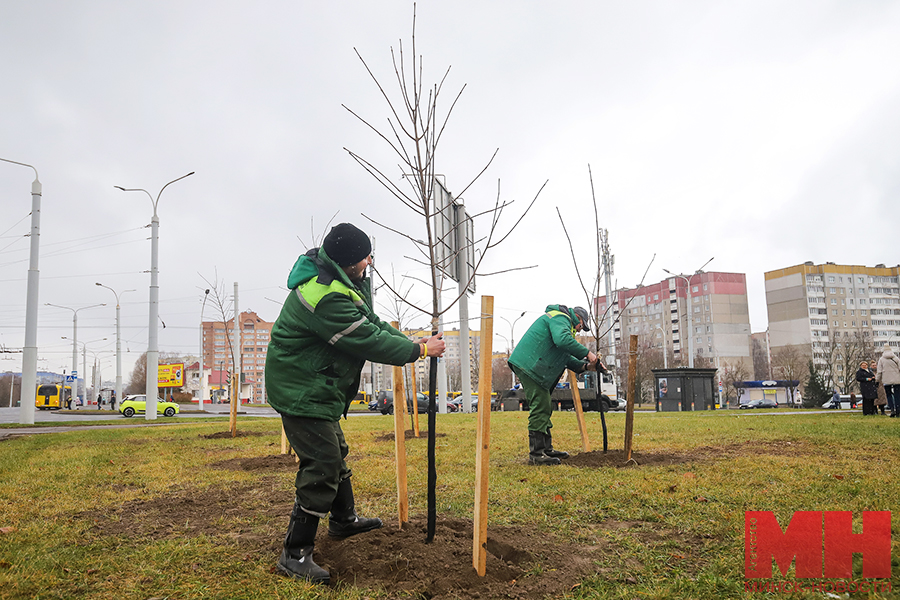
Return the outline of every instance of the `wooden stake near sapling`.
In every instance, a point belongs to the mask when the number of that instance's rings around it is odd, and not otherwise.
[[[493,296],[482,296],[481,310],[480,359],[477,418],[475,476],[475,497],[473,523],[473,566],[480,577],[486,574],[486,554],[488,501],[490,430],[492,376],[491,360],[492,356],[493,322]]]
[[[638,335],[630,335],[630,341],[627,398],[624,445],[625,453],[625,461],[631,461],[633,432],[634,406],[634,399],[636,395],[636,376]]]
[[[568,375],[570,386],[572,390],[573,401],[582,442],[582,448],[583,452],[590,452],[591,450],[580,394],[578,386],[577,376],[573,371],[569,370]]]
[[[405,444],[405,417],[406,399],[403,372],[403,367],[395,365],[392,369],[393,381],[393,398],[396,469],[398,508],[398,527],[402,528],[403,524],[408,522],[409,518],[408,514],[409,506],[407,484],[407,470]],[[399,323],[395,321],[390,324],[395,328],[399,328]]]
[[[417,381],[417,361],[409,364],[411,376],[411,397],[413,398],[412,411],[412,426],[414,435],[417,439],[420,435],[419,420]]]

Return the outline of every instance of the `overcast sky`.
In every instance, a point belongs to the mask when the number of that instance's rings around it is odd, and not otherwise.
[[[494,295],[497,314],[511,320],[528,310],[516,329],[517,338],[548,303],[585,304],[556,211],[567,219],[584,272],[596,266],[588,164],[616,263],[617,285],[635,286],[655,254],[646,282],[664,279],[663,268],[689,274],[714,256],[707,269],[747,273],[752,331],[767,328],[763,272],[808,261],[895,266],[900,178],[900,2],[763,1],[557,2],[469,2],[419,2],[416,40],[428,84],[450,69],[439,110],[465,85],[437,154],[437,167],[453,193],[461,191],[499,148],[494,164],[464,196],[470,214],[487,209],[499,197],[515,201],[500,227],[507,230],[546,180],[550,181],[518,229],[484,261],[486,272],[532,265],[538,267],[479,280],[471,312],[477,314],[480,293]],[[196,174],[167,188],[160,201],[160,350],[197,354],[203,278],[240,286],[239,305],[272,322],[278,315],[288,272],[297,256],[321,237],[328,221],[351,221],[375,236],[379,269],[423,276],[404,256],[414,254],[409,242],[364,220],[362,213],[421,238],[424,227],[349,156],[348,147],[398,178],[401,172],[387,147],[341,105],[385,126],[389,110],[354,52],[355,47],[392,93],[391,46],[409,51],[412,2],[39,1],[7,0],[0,7],[0,158],[33,164],[43,184],[40,269],[39,368],[61,371],[71,358],[72,312],[43,305],[49,303],[77,308],[105,302],[108,306],[80,311],[78,338],[103,359],[104,379],[114,379],[115,297],[94,282],[131,292],[122,301],[125,378],[147,344],[151,201],[145,194],[120,192],[115,185],[158,193],[163,184],[193,170]],[[23,345],[32,170],[0,162],[0,346],[15,350]],[[21,354],[0,354],[0,371],[21,370]],[[494,330],[508,337],[509,323],[497,319]]]

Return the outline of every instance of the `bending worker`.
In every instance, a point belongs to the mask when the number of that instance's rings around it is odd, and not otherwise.
[[[288,278],[290,292],[272,329],[266,362],[265,379],[269,403],[281,416],[286,435],[299,460],[295,500],[277,569],[286,575],[319,583],[329,584],[330,574],[314,562],[312,556],[319,520],[329,515],[328,535],[342,538],[382,527],[381,519],[359,517],[355,510],[350,469],[345,462],[348,450],[339,421],[358,391],[361,371],[366,360],[400,366],[428,356],[441,356],[446,348],[441,334],[414,342],[375,316],[366,269],[372,262],[370,238],[353,224],[343,223],[332,228],[319,248],[313,248],[297,260]]]
[[[544,314],[533,323],[513,351],[508,362],[512,370],[522,383],[530,412],[528,422],[529,446],[529,465],[559,465],[562,458],[568,458],[568,453],[553,449],[551,431],[551,392],[567,368],[578,374],[588,369],[598,368],[603,372],[607,371],[595,354],[577,341],[574,335],[577,330],[589,331],[589,317],[587,311],[580,307],[570,309],[563,305],[549,305]]]

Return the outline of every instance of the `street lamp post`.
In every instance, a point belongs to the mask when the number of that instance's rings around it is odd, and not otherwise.
[[[194,174],[193,171],[164,185],[157,196],[156,200],[144,189],[113,186],[125,192],[136,191],[144,192],[150,198],[153,208],[153,213],[151,223],[151,279],[149,291],[149,314],[147,364],[146,389],[146,420],[157,420],[158,370],[159,353],[158,344],[158,306],[159,302],[158,271],[159,219],[157,209],[162,192],[171,184]]]
[[[36,168],[28,164],[0,158],[1,161],[31,168],[35,171],[35,179],[32,184],[32,198],[29,266],[27,277],[25,332],[23,351],[22,376],[20,395],[20,424],[34,424],[35,402],[27,399],[35,394],[37,387],[37,326],[38,310],[40,221],[42,188]]]
[[[511,355],[512,350],[510,340],[501,334],[497,333],[494,334],[502,338],[506,343],[509,350],[509,355]],[[515,374],[511,373],[512,382],[511,387],[515,387]]]
[[[75,341],[76,344],[82,344],[82,367],[83,365],[82,377],[84,381],[84,401],[83,405],[86,410],[89,403],[89,397],[87,393],[87,381],[86,358],[87,351],[86,349],[87,343],[92,343],[96,341],[104,341],[108,338],[103,338],[90,342],[79,342]],[[96,382],[92,375],[92,388],[95,387]],[[75,395],[77,398],[77,378],[76,376]],[[70,339],[65,336],[62,336],[61,339]]]
[[[204,361],[204,350],[205,350],[203,342],[203,311],[211,289],[205,289],[203,301],[201,308],[200,319],[200,342],[199,365],[199,372],[200,382],[199,380],[198,402],[199,410],[204,411],[205,388]]]
[[[515,347],[514,328],[518,320],[525,316],[526,312],[522,311],[520,315],[517,317],[510,323],[510,321],[504,317],[500,316],[501,319],[507,322],[510,326],[511,331],[510,342],[510,356],[513,351]],[[512,385],[514,388],[516,381],[515,374],[513,371],[512,378]]]
[[[73,404],[77,407],[78,378],[77,359],[77,315],[78,311],[107,305],[105,303],[87,306],[76,309],[68,307],[47,303],[44,305],[73,311],[73,335],[72,340],[73,344],[72,357],[72,371],[70,374],[74,377],[73,386]],[[85,393],[86,391],[86,380],[85,378]],[[87,374],[82,375],[86,377]]]
[[[663,335],[663,343],[664,365],[664,369],[668,369],[667,358],[667,341],[665,329],[661,324],[655,324],[656,328],[660,329]]]
[[[137,290],[131,289],[122,291],[121,293],[118,293],[112,288],[97,282],[95,285],[109,290],[113,292],[116,298],[116,387],[115,392],[117,401],[121,403],[122,395],[122,366],[121,345],[120,322],[120,297],[128,292],[134,292]]]
[[[680,274],[676,274],[664,268],[663,271],[673,276],[681,278],[686,282],[687,300],[687,304],[689,344],[689,367],[694,368],[693,329],[692,309],[691,299],[692,301],[691,289],[691,278],[695,275],[701,273],[703,268],[711,262],[715,257],[712,257],[692,274],[688,277]]]

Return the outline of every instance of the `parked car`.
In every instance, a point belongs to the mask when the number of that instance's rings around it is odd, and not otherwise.
[[[498,394],[495,392],[491,392],[491,410],[496,411],[500,409],[500,402],[498,398]],[[476,395],[472,397],[472,411],[477,413],[478,407],[478,396]]]
[[[394,413],[393,398],[393,391],[381,391],[375,396],[378,402],[377,406],[377,410],[386,415]],[[418,412],[421,414],[426,413],[428,409],[428,398],[423,392],[418,392],[417,396]],[[412,412],[412,402],[408,398],[407,405],[407,411]]]
[[[138,413],[146,413],[146,395],[140,395],[129,395],[124,398],[119,407],[119,411],[126,417],[131,417]],[[179,404],[166,401],[157,397],[157,412],[162,414],[167,417],[172,417],[180,412]]]
[[[622,411],[626,410],[627,406],[627,402],[623,399],[617,398],[612,398],[614,399],[609,399],[607,411]],[[604,400],[604,404],[608,403]]]
[[[765,399],[757,399],[744,404],[740,405],[739,409],[773,408],[778,408],[777,402],[771,400]]]

